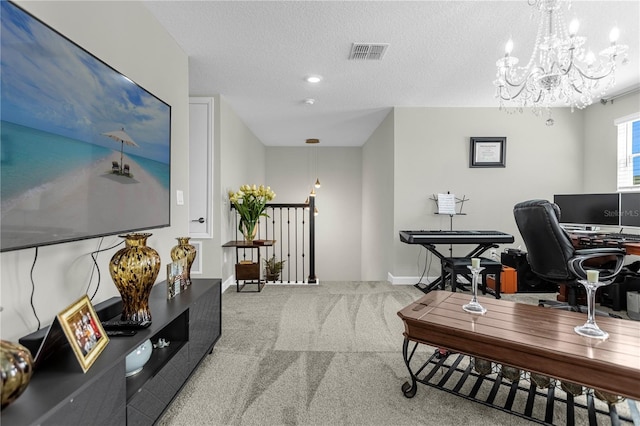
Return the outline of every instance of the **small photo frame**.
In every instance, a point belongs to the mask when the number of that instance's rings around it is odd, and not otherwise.
[[[94,309],[88,296],[85,295],[79,299],[57,315],[57,318],[72,349],[84,373],[89,369],[104,349],[109,341],[108,337],[102,326],[101,322]]]
[[[185,272],[187,267],[187,258],[181,258],[167,265],[167,298],[172,299],[186,289],[187,284]]]
[[[475,168],[484,167],[505,167],[506,161],[506,137],[470,137],[470,160],[469,167]]]

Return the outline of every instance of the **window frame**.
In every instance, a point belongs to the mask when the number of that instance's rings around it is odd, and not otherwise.
[[[633,154],[633,138],[634,134],[633,127],[634,123],[640,122],[640,112],[637,112],[614,120],[614,124],[617,128],[617,150],[616,157],[617,161],[616,168],[616,184],[618,192],[636,191],[640,191],[640,178],[634,178],[640,174],[640,170],[638,175],[634,175],[634,161],[640,161],[640,150]],[[635,136],[640,138],[640,135]]]

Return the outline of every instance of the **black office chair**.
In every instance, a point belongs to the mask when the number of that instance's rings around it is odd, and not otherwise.
[[[577,280],[586,280],[586,269],[598,269],[600,281],[613,280],[622,270],[626,250],[617,248],[593,248],[576,250],[567,232],[560,226],[559,221],[561,212],[558,206],[546,200],[531,200],[516,204],[513,210],[516,223],[527,249],[527,258],[533,272],[543,279],[560,284],[566,284],[568,291],[568,302],[564,303],[558,301],[540,300],[540,305],[547,305],[551,307],[580,312],[586,312],[586,307],[579,306],[577,292],[582,286]],[[607,269],[602,269],[598,266],[585,265],[587,261],[599,258],[604,262],[614,267]]]

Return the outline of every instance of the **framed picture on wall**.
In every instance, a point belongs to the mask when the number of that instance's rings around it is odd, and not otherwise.
[[[506,137],[470,137],[470,160],[469,167],[475,168],[484,167],[505,167],[506,161]]]
[[[106,346],[109,341],[108,337],[102,326],[101,322],[94,309],[89,298],[85,295],[57,315],[57,318],[78,361],[83,371],[86,372],[95,361]]]

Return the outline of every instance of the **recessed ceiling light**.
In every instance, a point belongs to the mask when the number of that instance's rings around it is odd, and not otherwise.
[[[308,76],[306,79],[307,82],[312,83],[319,83],[322,79],[322,77],[315,75],[311,76]]]
[[[311,98],[307,98],[304,100],[304,104],[309,105],[313,105],[315,103],[315,99]]]

